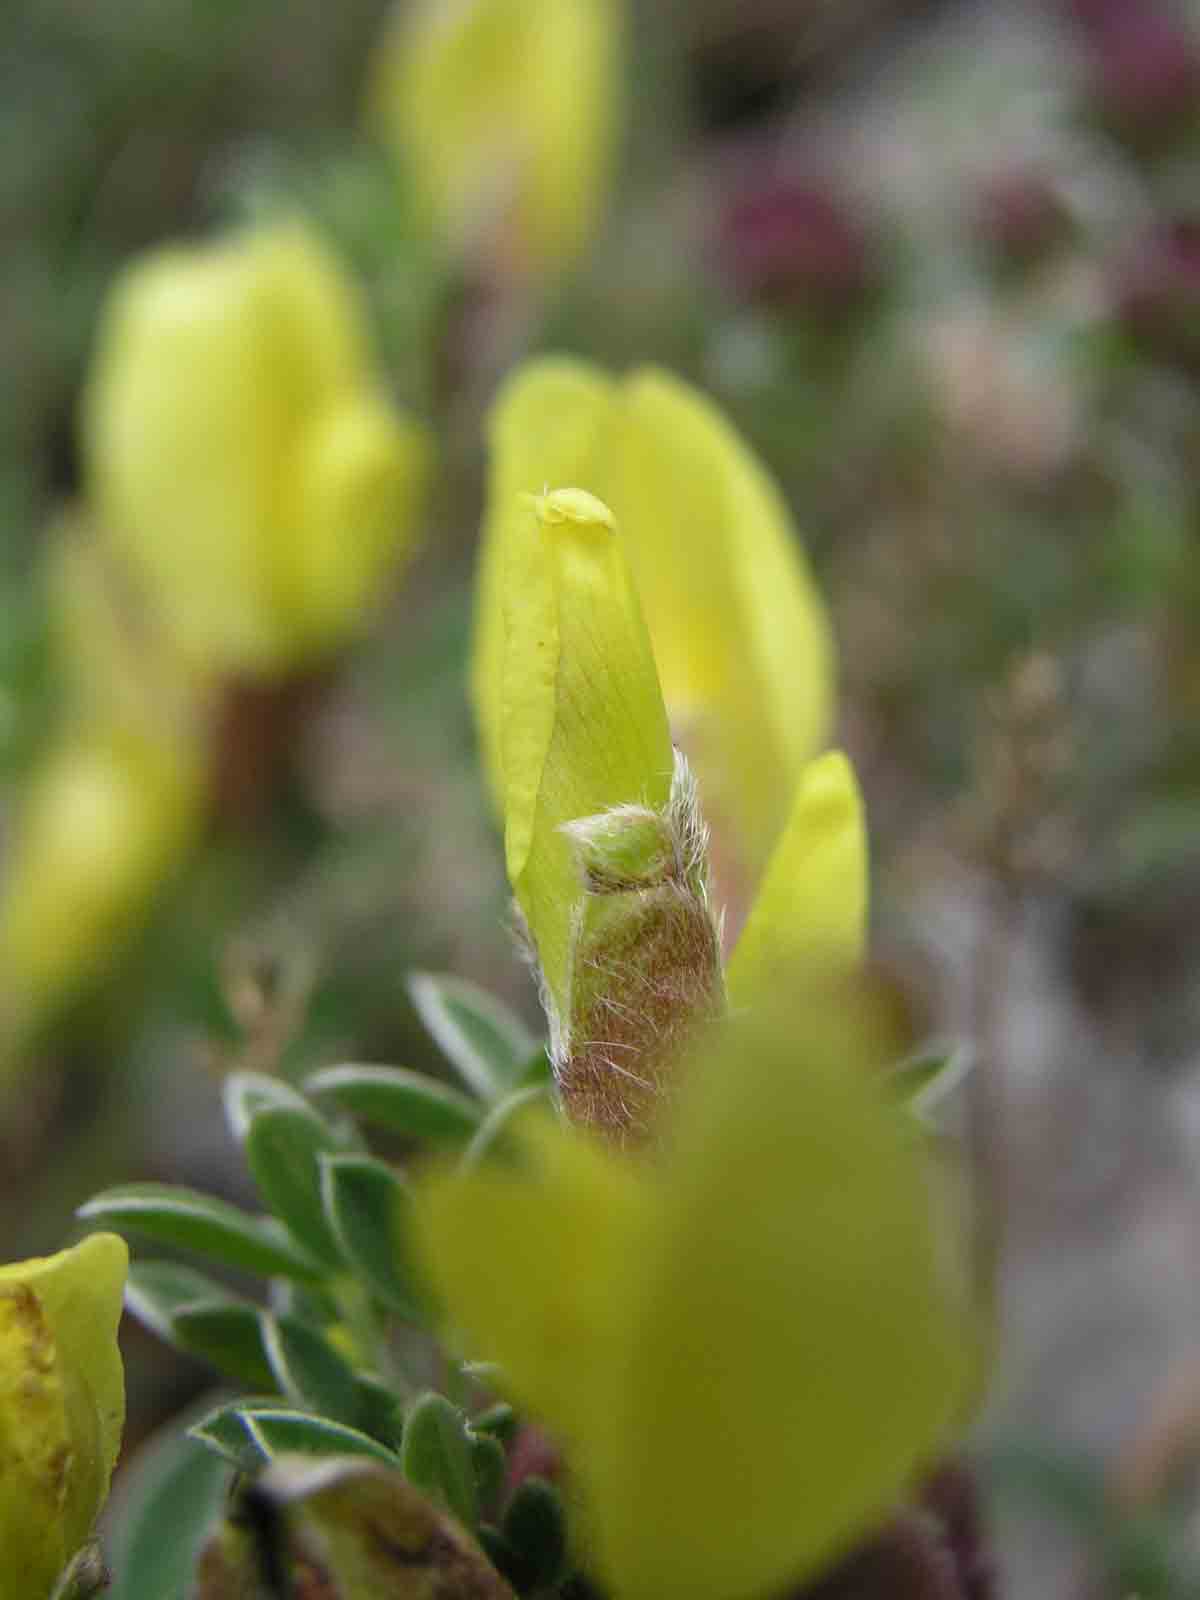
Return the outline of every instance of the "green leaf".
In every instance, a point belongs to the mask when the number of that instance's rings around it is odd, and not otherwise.
[[[210,1362],[225,1374],[256,1389],[269,1390],[276,1386],[276,1378],[264,1344],[258,1308],[248,1303],[220,1301],[180,1307],[172,1317],[168,1339],[180,1350]]]
[[[248,1423],[248,1407],[246,1402],[223,1404],[187,1429],[188,1436],[196,1440],[241,1472],[254,1473],[261,1469],[269,1458],[263,1443],[251,1430]]]
[[[972,1060],[968,1048],[960,1046],[922,1051],[899,1063],[888,1072],[886,1081],[889,1089],[917,1115],[928,1117],[966,1077],[971,1070]]]
[[[493,1511],[503,1492],[507,1474],[507,1460],[504,1448],[498,1438],[486,1433],[474,1433],[471,1443],[471,1454],[474,1472],[478,1505],[485,1515]]]
[[[299,1243],[333,1272],[343,1265],[341,1253],[327,1221],[321,1201],[319,1159],[340,1149],[332,1131],[313,1112],[280,1107],[260,1111],[253,1117],[244,1142],[247,1162],[264,1201]]]
[[[172,1341],[172,1318],[182,1307],[199,1303],[214,1305],[220,1303],[236,1304],[238,1298],[215,1280],[190,1267],[167,1260],[136,1260],[131,1263],[125,1289],[125,1305],[127,1310],[163,1340]]]
[[[418,1397],[409,1409],[405,1422],[400,1459],[406,1477],[429,1498],[449,1510],[468,1528],[474,1528],[478,1521],[478,1500],[472,1451],[473,1437],[465,1416],[442,1395],[430,1391]]]
[[[467,1170],[478,1164],[484,1157],[498,1152],[514,1118],[527,1108],[547,1098],[548,1090],[544,1085],[534,1085],[516,1091],[492,1107],[462,1157],[462,1167]]]
[[[398,1450],[401,1444],[403,1427],[403,1403],[401,1398],[386,1381],[373,1374],[359,1372],[355,1374],[359,1413],[364,1431],[388,1447]]]
[[[244,1142],[254,1118],[264,1111],[279,1108],[302,1112],[313,1112],[304,1096],[279,1078],[249,1071],[232,1073],[224,1082],[223,1103],[227,1121],[233,1137],[240,1143]]]
[[[400,1465],[396,1454],[357,1429],[339,1422],[281,1406],[256,1404],[240,1407],[247,1432],[269,1460],[280,1454],[299,1454],[322,1457],[352,1455],[369,1457],[395,1467]]]
[[[184,1188],[152,1183],[138,1183],[111,1188],[79,1207],[78,1215],[83,1219],[147,1236],[259,1275],[314,1280],[321,1276],[321,1267],[268,1217],[251,1216],[225,1201]]]
[[[485,1100],[495,1100],[509,1090],[537,1046],[537,1041],[511,1009],[479,987],[461,978],[414,972],[407,983],[411,1000],[428,1032],[474,1093]]]
[[[328,1341],[320,1333],[294,1318],[263,1313],[260,1318],[261,1338],[273,1379],[291,1400],[310,1407],[326,1416],[353,1425],[359,1424],[361,1396],[354,1372]]]
[[[487,1433],[493,1435],[503,1444],[508,1445],[515,1435],[519,1425],[518,1419],[513,1407],[506,1402],[498,1402],[471,1418],[471,1429],[477,1434]]]
[[[408,1252],[404,1222],[410,1203],[408,1188],[400,1176],[384,1162],[368,1157],[340,1155],[322,1159],[322,1189],[326,1214],[342,1252],[372,1292],[389,1307],[411,1321],[424,1322],[426,1314]]]
[[[561,1497],[557,1489],[544,1479],[532,1475],[519,1485],[503,1518],[502,1533],[521,1561],[527,1574],[527,1586],[534,1591],[552,1585],[564,1575],[567,1557],[566,1519]]]
[[[108,1512],[107,1553],[113,1579],[104,1600],[178,1600],[190,1591],[197,1552],[204,1534],[217,1517],[229,1477],[229,1462],[182,1432],[179,1418],[175,1419],[139,1449],[121,1475]]]
[[[347,1064],[324,1069],[306,1079],[306,1086],[315,1096],[328,1095],[357,1116],[401,1134],[440,1142],[459,1143],[470,1138],[480,1123],[480,1110],[473,1100],[423,1074],[401,1068]]]

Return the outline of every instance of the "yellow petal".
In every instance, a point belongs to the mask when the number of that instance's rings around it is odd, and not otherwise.
[[[621,418],[614,447],[612,503],[625,534],[674,728],[698,775],[705,814],[716,830],[730,829],[751,875],[760,869],[786,819],[788,802],[801,768],[825,739],[831,719],[833,664],[828,618],[810,576],[783,498],[768,473],[710,401],[666,373],[645,369],[623,386]]]
[[[633,1600],[681,1600],[699,1593],[721,1600],[789,1591],[879,1519],[944,1442],[964,1381],[966,1341],[942,1275],[921,1148],[899,1113],[872,1090],[870,1042],[850,1020],[857,998],[815,991],[791,996],[794,1009],[770,1021],[732,1022],[696,1073],[662,1177],[663,1209],[627,1261],[627,1295],[634,1314],[617,1371],[578,1377],[595,1389],[597,1411],[577,1462],[614,1592]]]
[[[653,1214],[653,1198],[639,1170],[606,1154],[583,1133],[569,1131],[541,1114],[529,1114],[511,1129],[518,1150],[513,1162],[492,1161],[466,1172],[446,1169],[416,1185],[415,1235],[429,1280],[474,1352],[501,1364],[507,1389],[559,1431],[585,1441],[592,1422],[592,1384],[606,1388],[628,1325],[625,1285],[628,1262]]]
[[[123,1240],[101,1233],[56,1256],[0,1267],[0,1453],[5,1467],[0,1478],[0,1600],[44,1600],[64,1566],[88,1536],[105,1499],[119,1447],[124,1417],[124,1384],[116,1336],[128,1256]]]
[[[547,987],[560,1019],[570,1015],[568,957],[572,921],[584,895],[583,881],[563,825],[627,803],[663,808],[670,794],[673,754],[651,649],[623,549],[608,508],[585,491],[565,489],[529,500],[505,544],[504,619],[501,726],[506,855],[509,877],[535,943]]]
[[[504,782],[501,760],[501,716],[504,645],[503,587],[508,544],[519,536],[528,512],[521,495],[542,493],[549,485],[576,484],[595,490],[599,479],[599,449],[604,426],[612,411],[616,386],[597,370],[580,362],[548,357],[528,364],[502,387],[488,421],[489,482],[477,585],[471,691],[482,747],[485,771],[498,812],[503,813]]]
[[[728,991],[734,1005],[751,1005],[786,992],[791,984],[853,969],[865,955],[868,888],[867,844],[862,803],[852,766],[842,752],[831,752],[808,763],[796,788],[791,814],[768,865],[749,916],[725,971]]]
[[[621,5],[615,0],[469,0],[449,7],[437,0],[402,8],[375,56],[369,95],[369,120],[406,166],[432,226],[456,250],[504,245],[521,272],[562,269],[590,241],[606,201],[619,116]]]

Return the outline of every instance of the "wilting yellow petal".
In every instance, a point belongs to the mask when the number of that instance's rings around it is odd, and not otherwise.
[[[298,225],[282,224],[205,247],[167,249],[133,266],[119,283],[103,319],[83,416],[89,493],[97,520],[134,572],[168,635],[201,667],[260,675],[284,671],[349,632],[386,559],[410,542],[420,462],[412,431],[383,403],[369,363],[365,312],[351,284],[321,242]]]
[[[0,1267],[0,1551],[0,1600],[45,1600],[64,1566],[88,1536],[107,1495],[124,1421],[124,1381],[116,1337],[128,1256],[123,1240],[100,1233],[55,1256]]]
[[[832,710],[833,657],[827,614],[810,578],[787,507],[771,477],[709,400],[664,372],[643,369],[623,385],[621,419],[613,449],[611,501],[624,530],[674,728],[698,775],[705,814],[716,829],[730,831],[750,873],[760,869],[783,824],[798,772],[827,736]]]
[[[750,1005],[785,993],[797,982],[851,971],[865,955],[868,888],[867,844],[863,806],[852,766],[842,752],[830,752],[807,765],[796,787],[791,814],[769,862],[750,913],[726,969],[727,990],[734,1005]]]
[[[595,231],[607,199],[620,110],[619,57],[623,7],[615,0],[465,0],[449,7],[440,0],[425,0],[401,9],[376,54],[369,96],[369,120],[403,163],[434,229],[456,250],[507,248],[511,266],[523,273],[562,270],[586,245]]]
[[[488,417],[489,481],[477,586],[471,688],[487,778],[498,810],[503,811],[504,784],[501,757],[502,685],[504,653],[504,573],[509,543],[519,537],[529,511],[521,496],[541,493],[551,485],[576,484],[591,488],[601,480],[599,451],[604,425],[612,410],[617,386],[598,372],[570,359],[546,358],[529,364],[503,386]]]
[[[670,794],[673,754],[651,649],[623,550],[607,507],[585,491],[563,489],[530,499],[505,546],[501,735],[506,853],[509,877],[533,938],[549,993],[561,1018],[568,1016],[568,953],[572,923],[585,887],[563,825],[625,803],[664,807]]]

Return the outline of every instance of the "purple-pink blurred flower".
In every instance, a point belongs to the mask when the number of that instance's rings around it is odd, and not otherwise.
[[[1152,353],[1192,369],[1200,368],[1200,216],[1172,218],[1149,227],[1117,263],[1113,275],[1113,294],[1117,316],[1131,334]]]

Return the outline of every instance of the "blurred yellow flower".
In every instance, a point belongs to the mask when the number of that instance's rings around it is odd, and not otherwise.
[[[0,1600],[47,1600],[61,1572],[88,1537],[107,1495],[124,1423],[124,1382],[116,1336],[128,1259],[125,1243],[113,1235],[97,1234],[55,1256],[0,1266]]]
[[[182,858],[195,835],[202,811],[203,782],[198,758],[181,745],[100,727],[67,729],[33,772],[19,807],[0,892],[0,967],[4,988],[4,1026],[10,1048],[50,1009],[98,976],[145,917],[161,881]]]
[[[209,246],[168,248],[128,269],[105,311],[83,413],[88,498],[95,521],[142,585],[150,608],[183,655],[201,668],[224,674],[279,675],[338,645],[357,626],[382,578],[411,545],[429,449],[422,428],[395,412],[369,359],[365,312],[351,283],[321,242],[297,223],[258,229]]]
[[[540,1115],[515,1126],[518,1159],[433,1175],[417,1192],[418,1241],[432,1283],[474,1353],[499,1361],[512,1394],[559,1434],[582,1500],[586,1540],[606,1585],[619,1600],[724,1600],[791,1591],[885,1515],[947,1440],[967,1378],[973,1332],[944,1270],[922,1146],[899,1108],[885,1104],[873,1081],[878,1055],[863,996],[802,990],[786,1014],[746,1016],[723,1023],[689,1069],[669,1138],[658,1162],[634,1164]]]
[[[721,849],[734,854],[743,889],[759,875],[784,826],[800,772],[828,735],[833,705],[833,654],[828,621],[780,493],[765,470],[709,401],[666,373],[644,369],[619,382],[582,363],[553,357],[527,365],[502,391],[489,418],[490,475],[478,594],[472,688],[485,759],[495,794],[505,792],[500,737],[504,620],[501,596],[508,548],[518,516],[518,493],[571,482],[598,495],[612,507],[637,584],[674,733],[697,773],[703,809]]]
[[[401,8],[376,52],[368,94],[368,120],[406,168],[432,228],[458,253],[488,248],[518,277],[562,270],[584,249],[595,232],[607,199],[621,114],[621,39],[624,7],[619,0],[418,0]]]

